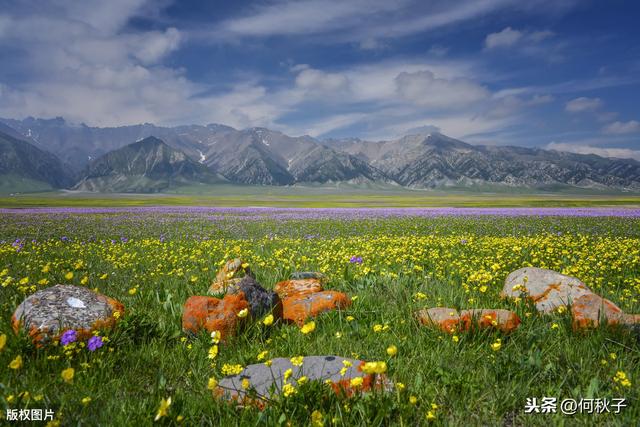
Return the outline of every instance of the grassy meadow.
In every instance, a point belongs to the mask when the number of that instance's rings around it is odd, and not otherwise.
[[[508,273],[525,265],[549,268],[581,278],[591,288],[631,313],[640,313],[640,217],[521,216],[447,215],[385,215],[373,211],[355,214],[333,213],[318,215],[238,209],[232,212],[175,210],[89,212],[64,210],[42,213],[29,211],[0,213],[0,336],[6,335],[6,342],[0,350],[0,409],[46,408],[56,411],[55,425],[152,425],[164,398],[172,401],[156,422],[163,425],[367,425],[636,425],[640,417],[640,354],[637,334],[607,328],[574,333],[568,311],[541,317],[529,303],[504,300],[498,296]],[[259,282],[268,288],[297,270],[321,271],[330,277],[326,289],[345,291],[354,300],[351,308],[317,316],[315,331],[304,335],[297,326],[277,323],[266,327],[258,319],[220,347],[217,356],[210,358],[211,338],[205,333],[192,338],[181,331],[181,306],[190,295],[204,295],[224,260],[238,256],[250,264]],[[258,355],[266,351],[266,358],[330,354],[388,363],[387,376],[397,385],[391,393],[375,392],[340,400],[322,384],[306,383],[292,396],[275,401],[264,412],[252,407],[240,408],[215,400],[208,386],[210,379],[221,379],[225,365],[259,363]],[[106,344],[93,352],[79,345],[35,348],[24,334],[15,336],[9,321],[17,305],[31,293],[57,283],[84,285],[121,301],[126,308],[115,331],[99,331]],[[504,308],[516,311],[523,321],[519,329],[507,336],[487,330],[450,335],[419,325],[412,314],[418,309],[437,306],[465,308]],[[543,398],[626,398],[627,407],[618,414],[524,414],[526,399]],[[38,206],[52,201],[43,196],[22,197],[20,206]],[[92,200],[94,206],[114,202],[101,196]],[[77,205],[73,200],[60,198],[59,204]],[[11,206],[11,198],[2,198],[0,205]],[[387,353],[389,346],[397,346],[397,355]],[[349,262],[352,257],[362,257],[362,263]],[[450,203],[433,196],[434,203]]]

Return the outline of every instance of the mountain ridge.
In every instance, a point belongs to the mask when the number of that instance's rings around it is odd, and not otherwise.
[[[387,141],[367,141],[356,138],[334,139],[320,141],[307,135],[292,137],[281,132],[259,127],[239,130],[225,125],[217,124],[162,127],[147,123],[113,128],[100,128],[69,124],[63,118],[47,119],[28,118],[22,121],[0,118],[0,124],[8,126],[40,148],[61,156],[63,161],[74,165],[75,173],[83,172],[95,159],[152,135],[193,163],[207,168],[209,173],[232,183],[267,185],[327,184],[343,182],[360,184],[383,183],[413,188],[433,189],[483,184],[530,188],[561,186],[607,190],[640,191],[640,162],[630,159],[612,159],[590,154],[579,154],[536,148],[508,146],[474,145],[434,132],[428,133],[418,132]]]
[[[79,181],[73,186],[74,190],[109,192],[155,192],[178,186],[201,183],[224,183],[224,179],[211,173],[206,167],[190,159],[183,153],[170,147],[158,138],[149,137],[112,151],[94,160],[88,165]]]

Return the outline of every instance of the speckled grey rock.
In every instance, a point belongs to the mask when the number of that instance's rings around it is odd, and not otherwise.
[[[336,384],[342,380],[350,380],[355,377],[362,377],[366,375],[358,369],[363,361],[336,356],[308,356],[304,358],[301,366],[294,366],[289,358],[277,358],[273,359],[270,367],[263,363],[250,365],[246,367],[240,374],[226,377],[219,381],[218,385],[219,397],[226,399],[241,400],[246,396],[246,391],[242,386],[243,379],[249,380],[250,385],[249,389],[254,389],[258,398],[270,398],[280,393],[282,389],[285,370],[292,369],[292,375],[286,382],[298,387],[297,380],[304,375],[310,381],[322,381],[329,380]],[[348,361],[350,365],[343,376],[339,373],[345,366],[342,361]]]
[[[269,291],[264,288],[251,276],[245,276],[236,284],[229,286],[226,293],[234,294],[240,291],[244,293],[246,299],[249,304],[251,314],[254,319],[264,316],[273,312],[277,318],[281,317],[282,311],[282,304],[280,298],[275,292]]]
[[[532,267],[525,267],[510,273],[506,279],[504,287],[502,292],[502,296],[511,298],[527,296],[535,303],[537,310],[544,313],[548,313],[561,306],[565,306],[582,296],[587,295],[592,293],[590,289],[582,282],[577,278],[561,274],[552,270]]]
[[[115,322],[113,315],[114,311],[123,311],[124,307],[119,302],[84,287],[65,285],[55,285],[55,286],[40,290],[26,298],[17,308],[11,318],[15,328],[22,328],[43,344],[67,329],[90,332],[92,328],[113,326]]]

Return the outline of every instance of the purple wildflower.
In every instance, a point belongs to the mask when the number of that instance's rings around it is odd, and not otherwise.
[[[77,339],[77,335],[76,331],[71,329],[64,332],[61,337],[60,341],[63,346],[65,346],[76,341]]]
[[[101,337],[99,336],[92,336],[89,340],[87,346],[89,350],[93,352],[94,351],[103,346],[103,341]]]
[[[353,263],[362,264],[363,262],[363,261],[362,257],[358,256],[352,256],[349,262],[353,264]]]

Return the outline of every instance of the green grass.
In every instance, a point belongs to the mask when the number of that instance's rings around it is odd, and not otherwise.
[[[54,408],[63,425],[151,425],[161,399],[171,396],[173,403],[161,424],[176,424],[179,414],[186,425],[309,425],[311,411],[320,410],[329,426],[334,419],[336,425],[427,425],[425,414],[437,403],[435,425],[635,425],[640,417],[640,354],[637,338],[625,331],[604,329],[574,333],[567,313],[539,317],[533,308],[498,298],[505,273],[537,258],[541,264],[579,267],[599,292],[631,311],[640,312],[638,284],[632,285],[639,272],[640,222],[636,219],[592,218],[540,218],[473,219],[459,218],[363,220],[355,222],[331,220],[291,221],[192,218],[176,215],[92,215],[60,217],[5,215],[0,230],[0,265],[14,281],[0,288],[0,333],[8,334],[8,343],[0,355],[0,408]],[[260,282],[270,288],[294,269],[321,269],[330,275],[329,287],[358,297],[350,309],[319,316],[315,333],[303,336],[295,325],[276,324],[267,328],[255,322],[222,346],[213,368],[207,354],[211,339],[205,334],[187,338],[181,331],[181,306],[190,295],[204,295],[221,259],[239,254],[248,258]],[[223,363],[257,364],[256,355],[265,349],[271,357],[330,354],[388,361],[390,378],[407,386],[403,392],[369,394],[341,401],[318,385],[310,384],[292,398],[276,402],[263,412],[250,407],[242,409],[216,401],[207,389],[208,377],[217,376]],[[17,283],[21,278],[78,284],[86,274],[89,285],[124,302],[127,312],[116,330],[108,333],[110,343],[94,353],[82,350],[66,358],[61,347],[35,349],[26,337],[10,333],[10,315],[24,296]],[[449,335],[419,325],[412,316],[416,309],[433,306],[470,308],[469,297],[475,298],[474,307],[514,309],[523,320],[521,327],[509,336],[489,331],[461,333],[456,344]],[[547,396],[565,399],[626,397],[629,406],[619,415],[528,415],[523,412],[527,398]],[[472,262],[474,268],[488,268],[495,262],[503,264],[486,292],[464,291],[460,268]],[[376,273],[364,275],[344,257],[361,254]],[[618,388],[612,378],[619,369],[631,378],[632,388]],[[64,382],[59,373],[69,366],[77,370],[72,385]],[[16,355],[21,355],[25,365],[17,372],[6,367]],[[16,237],[28,241],[19,253],[11,245]],[[400,349],[392,359],[385,350],[392,343]],[[388,324],[389,330],[376,334],[373,325]],[[493,351],[490,344],[502,338],[502,349]],[[427,294],[427,300],[415,300],[416,292]],[[167,236],[166,244],[157,242],[160,232]],[[73,280],[64,279],[66,271],[75,271]],[[45,264],[51,263],[51,272],[41,273]],[[60,236],[72,237],[71,243],[60,242]],[[409,403],[409,396],[417,396],[416,406]],[[127,236],[127,243],[109,241]],[[413,271],[413,265],[423,266],[424,272]],[[85,396],[93,399],[86,405],[80,403]],[[383,275],[382,271],[395,273],[397,277]],[[16,397],[27,390],[29,398]],[[320,237],[305,240],[310,233]],[[127,290],[138,288],[134,296]]]
[[[478,192],[460,189],[440,190],[414,190],[390,186],[379,186],[370,188],[342,185],[337,187],[323,186],[296,186],[290,187],[262,186],[218,185],[181,188],[179,192],[156,194],[121,194],[57,191],[0,196],[0,207],[74,206],[79,207],[102,206],[146,206],[159,205],[240,206],[303,207],[414,207],[431,206],[435,207],[450,206],[473,207],[522,207],[561,206],[570,207],[593,206],[640,206],[640,195],[633,193],[607,193],[583,191],[577,192],[558,191],[500,192],[487,190]]]

